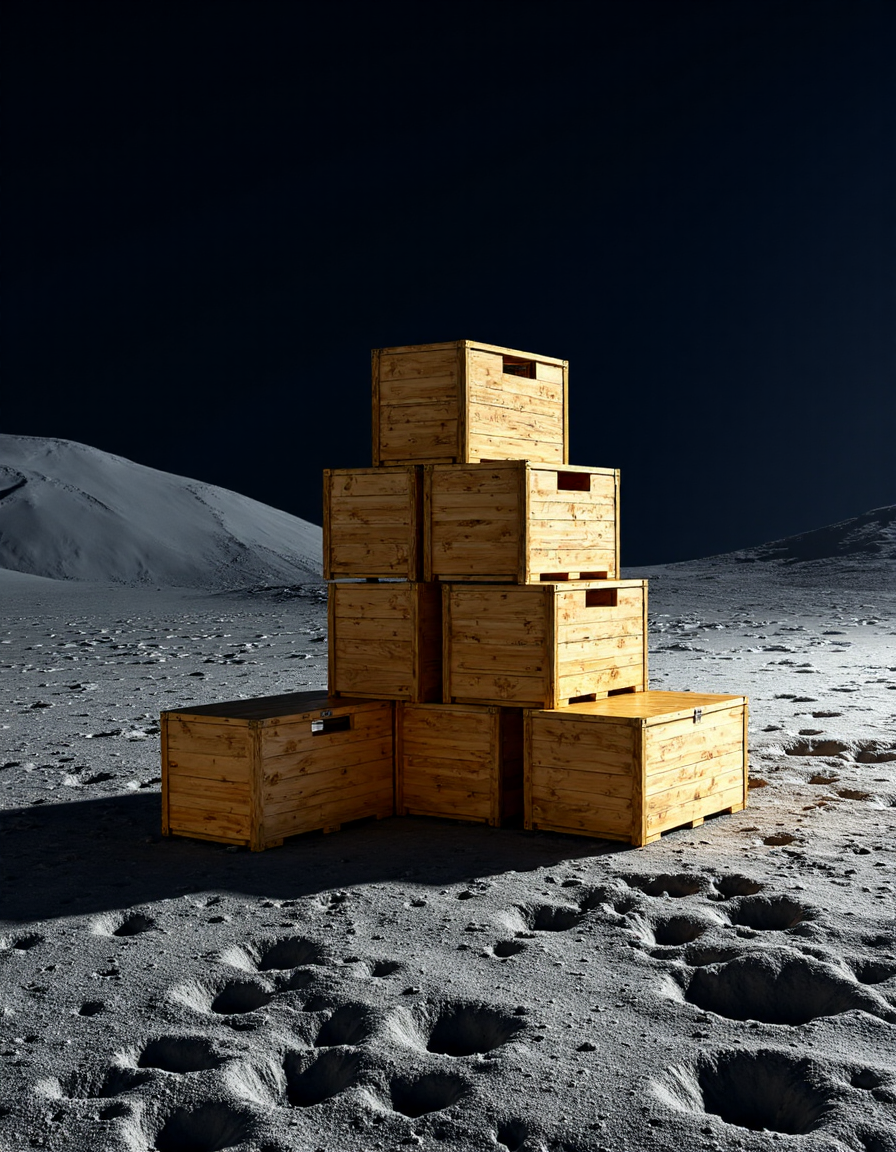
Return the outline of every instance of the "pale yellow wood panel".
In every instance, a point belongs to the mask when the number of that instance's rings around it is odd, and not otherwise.
[[[501,494],[487,493],[457,493],[445,494],[434,491],[432,501],[432,528],[434,532],[442,527],[441,521],[465,521],[481,519],[492,521],[511,520],[518,524],[520,513],[518,494],[514,493]]]
[[[275,788],[281,783],[338,771],[350,770],[357,765],[374,761],[385,762],[391,761],[392,743],[391,738],[378,741],[367,741],[341,748],[331,756],[328,749],[325,755],[319,751],[298,753],[291,756],[277,757],[264,765],[262,780],[265,788]]]
[[[540,705],[544,699],[544,676],[540,676],[474,674],[463,672],[452,672],[450,680],[450,696],[460,701],[507,703]]]
[[[325,481],[329,486],[331,507],[335,509],[350,507],[357,503],[381,500],[397,504],[401,499],[406,500],[413,481],[413,474],[410,467],[386,468],[339,471],[334,470],[325,476]]]
[[[456,403],[458,388],[456,376],[444,374],[424,377],[408,377],[392,380],[381,380],[379,386],[380,402],[391,408],[399,408],[437,404]]]
[[[724,811],[730,807],[743,808],[742,790],[737,786],[723,792],[679,806],[650,813],[647,820],[647,831],[651,834],[675,828],[696,819]]]
[[[529,470],[528,477],[530,497],[533,501],[542,500],[568,500],[587,504],[593,499],[611,497],[615,500],[615,469],[594,469],[568,465],[555,465],[550,467],[531,466]],[[590,476],[589,489],[584,491],[573,488],[564,488],[565,478],[575,478],[574,483],[583,483],[582,476]]]
[[[379,758],[370,762],[334,769],[327,773],[315,773],[283,781],[264,790],[264,803],[265,817],[278,814],[294,807],[325,802],[343,796],[349,799],[392,782],[392,763]]]
[[[534,384],[536,388],[527,390],[511,387],[502,382],[489,383],[471,380],[470,393],[470,405],[502,406],[512,411],[533,413],[550,417],[562,426],[563,402],[563,393],[562,386],[535,381],[527,381],[505,376],[502,381],[513,381],[520,384]]]
[[[557,770],[572,770],[616,775],[621,779],[630,780],[633,769],[633,756],[631,750],[626,750],[592,746],[584,747],[544,740],[533,739],[530,757],[533,779],[541,779],[546,772]]]
[[[648,811],[658,812],[732,789],[742,787],[742,772],[739,767],[725,770],[721,769],[700,772],[693,779],[665,789],[661,792],[655,792],[651,786],[647,794]]]
[[[743,774],[743,760],[740,748],[729,748],[711,756],[707,756],[684,763],[672,764],[659,773],[647,773],[647,786],[651,793],[659,794],[668,789],[692,782],[705,775],[731,771],[737,771]]]
[[[611,631],[601,627],[599,623],[580,623],[559,625],[557,629],[558,645],[572,645],[591,640],[600,640],[618,637],[641,637],[643,633],[642,614],[614,619]]]
[[[628,772],[608,772],[594,770],[590,767],[563,767],[543,766],[533,772],[533,786],[546,794],[561,789],[569,793],[580,793],[594,797],[598,804],[603,796],[631,801],[632,795],[632,775],[630,762]]]
[[[169,719],[168,730],[168,754],[170,759],[177,759],[183,753],[222,758],[248,759],[248,727],[244,724],[240,726],[229,726],[210,724],[193,724]]]
[[[690,755],[696,761],[704,751],[712,754],[714,749],[722,747],[729,748],[742,747],[742,727],[738,729],[733,728],[730,723],[716,726],[705,726],[701,723],[692,725],[692,731],[660,742],[651,741],[652,732],[648,729],[648,752],[650,771],[659,771],[661,766],[680,761]]]
[[[737,706],[733,708],[717,709],[713,711],[703,710],[701,721],[695,722],[692,714],[677,720],[650,725],[648,732],[648,748],[659,750],[664,743],[688,736],[693,733],[710,729],[727,728],[733,733],[741,732],[742,728],[742,706]]]
[[[571,828],[589,832],[599,837],[604,831],[627,834],[631,828],[632,814],[630,809],[596,808],[578,795],[561,800],[553,797],[534,796],[532,802],[532,820],[535,825],[546,823],[562,829]]]
[[[564,369],[561,365],[536,361],[536,379],[543,381],[552,381],[562,384],[564,380]]]
[[[510,493],[516,496],[519,490],[520,476],[520,467],[509,462],[506,466],[478,465],[467,467],[452,465],[433,465],[431,479],[433,499],[441,501],[466,495],[497,496]]]
[[[393,353],[384,350],[380,356],[380,384],[393,380],[407,378],[415,378],[439,375],[453,379],[456,370],[457,358],[456,346],[452,344],[440,349],[428,351]]]
[[[195,777],[170,774],[169,778],[168,791],[171,802],[182,807],[202,808],[207,806],[210,810],[241,811],[247,807],[249,795],[249,781],[239,782],[216,780],[205,777]]]
[[[411,619],[414,613],[414,608],[412,596],[407,585],[397,587],[388,585],[372,586],[361,584],[345,584],[330,587],[330,596],[335,602],[337,614],[337,625],[351,619],[365,619],[406,620]]]
[[[491,458],[524,459],[534,462],[554,463],[562,461],[563,453],[563,442],[557,439],[528,436],[513,437],[504,435],[491,434],[481,431],[471,432],[469,454],[473,460],[486,460]]]

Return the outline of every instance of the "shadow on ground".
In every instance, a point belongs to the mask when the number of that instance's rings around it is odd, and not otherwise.
[[[32,921],[87,914],[210,890],[221,890],[279,899],[293,899],[337,888],[402,878],[419,885],[441,886],[514,870],[522,872],[624,850],[626,846],[588,838],[538,833],[414,817],[361,822],[328,835],[313,833],[287,840],[283,846],[258,854],[209,842],[160,837],[160,797],[156,792],[6,810],[0,817],[3,868],[0,878],[0,918],[10,921]]]

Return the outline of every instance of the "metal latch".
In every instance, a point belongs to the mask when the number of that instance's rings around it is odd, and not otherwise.
[[[693,721],[695,724],[702,722],[703,708],[695,708],[693,715]]]

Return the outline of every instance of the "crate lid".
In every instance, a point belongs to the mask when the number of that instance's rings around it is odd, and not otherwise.
[[[507,355],[523,359],[562,366],[568,364],[566,360],[477,341],[469,340],[456,340],[444,342],[419,344],[415,345],[386,347],[372,350],[383,355],[389,355],[439,350],[448,348],[465,346],[474,349]]]
[[[162,716],[202,717],[254,721],[262,721],[285,718],[296,718],[310,714],[318,715],[322,711],[342,712],[349,708],[355,711],[380,708],[392,701],[329,696],[326,691],[312,690],[301,692],[283,694],[173,709],[162,712]]]
[[[692,717],[696,709],[700,709],[705,714],[746,704],[747,698],[743,696],[657,690],[648,690],[641,692],[623,693],[594,701],[589,701],[573,704],[561,709],[542,711],[538,714],[556,716],[573,714],[580,717],[634,723],[643,722],[647,725]]]

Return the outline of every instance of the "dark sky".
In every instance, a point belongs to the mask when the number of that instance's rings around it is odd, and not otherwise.
[[[891,0],[594,0],[590,3],[364,4],[135,0],[105,4],[3,3],[2,431],[74,439],[162,469],[220,484],[320,523],[320,469],[370,465],[370,347],[469,338],[569,359],[571,463],[622,468],[622,562],[631,565],[701,556],[820,526],[896,500],[896,10]]]

